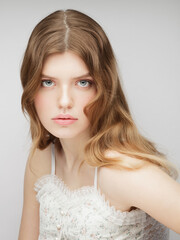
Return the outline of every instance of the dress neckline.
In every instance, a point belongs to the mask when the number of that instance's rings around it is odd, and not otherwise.
[[[90,185],[85,185],[75,189],[71,189],[64,181],[61,177],[57,176],[55,172],[56,172],[55,163],[56,158],[55,153],[55,144],[52,143],[51,146],[51,175],[55,176],[64,186],[67,190],[67,191],[72,192],[80,191],[81,189],[83,190],[87,188],[88,189],[96,189],[97,191],[97,173],[98,167],[95,167],[94,181],[94,185],[88,186]]]
[[[112,216],[114,216],[118,218],[123,218],[130,217],[133,222],[135,217],[135,219],[146,219],[146,213],[140,209],[137,208],[130,211],[122,211],[118,209],[113,205],[112,206],[110,202],[106,197],[101,191],[100,189],[95,189],[94,186],[83,186],[79,188],[73,190],[69,188],[63,180],[56,175],[52,174],[48,174],[41,177],[37,180],[35,184],[35,188],[34,188],[37,193],[37,199],[41,197],[41,196],[46,190],[47,189],[43,187],[47,184],[53,184],[58,191],[56,193],[56,197],[60,196],[62,197],[61,193],[65,194],[68,199],[71,199],[80,201],[80,199],[86,198],[91,196],[91,195],[97,199],[97,201],[101,201],[103,207],[107,210],[111,212]],[[51,186],[51,191],[55,188]]]

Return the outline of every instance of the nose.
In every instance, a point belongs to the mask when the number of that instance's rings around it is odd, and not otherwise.
[[[61,86],[61,89],[59,90],[58,97],[58,106],[59,108],[68,109],[72,108],[73,104],[73,101],[71,92],[67,85]]]

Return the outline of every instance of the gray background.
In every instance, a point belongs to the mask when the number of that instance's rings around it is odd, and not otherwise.
[[[91,1],[81,0],[53,0],[49,1],[41,0],[22,1],[18,0],[14,1],[0,0],[0,81],[1,85],[0,90],[0,132],[1,136],[0,149],[0,187],[1,191],[0,218],[0,239],[5,239],[12,240],[17,239],[21,215],[23,196],[23,181],[25,165],[30,145],[30,138],[28,134],[28,123],[22,114],[20,102],[22,90],[20,85],[19,72],[23,54],[30,34],[35,25],[48,14],[59,9],[73,8],[82,11],[86,13],[98,21],[102,26],[106,32],[112,44],[119,64],[120,70],[123,80],[123,85],[132,113],[141,133],[157,143],[159,149],[166,153],[171,161],[180,167],[179,155],[180,131],[180,116],[179,112],[180,106],[179,84],[180,42],[180,0],[108,0]],[[180,239],[180,236],[171,231],[171,240]]]

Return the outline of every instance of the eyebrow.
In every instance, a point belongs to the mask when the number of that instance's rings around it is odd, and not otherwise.
[[[77,79],[87,77],[91,77],[89,72],[87,73],[82,75],[74,78],[75,79]]]
[[[78,79],[87,77],[91,77],[89,72],[80,76],[74,77],[72,78],[74,79]],[[56,79],[56,78],[42,73],[41,75],[42,79],[43,77],[46,78],[51,78]]]

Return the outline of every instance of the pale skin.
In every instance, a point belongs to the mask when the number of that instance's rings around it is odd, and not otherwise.
[[[89,137],[89,121],[83,111],[84,107],[95,97],[96,91],[93,81],[84,62],[76,55],[71,52],[67,52],[62,54],[54,54],[48,57],[44,65],[42,73],[42,85],[35,98],[35,106],[40,120],[47,130],[60,139],[62,150],[61,152],[56,150],[56,175],[61,178],[71,190],[79,188],[88,185],[93,185],[94,175],[94,168],[84,163],[79,173],[78,170],[80,165],[85,156],[83,154],[83,150]],[[138,170],[131,171],[125,170],[120,170],[104,167],[98,168],[98,188],[105,196],[107,201],[117,209],[124,211],[130,211],[132,207],[141,209],[169,228],[180,234],[180,185],[159,168],[153,164],[149,164]],[[34,185],[38,178],[44,175],[51,173],[51,145],[45,149],[36,151],[31,161],[27,160],[24,183],[24,201],[22,217],[19,235],[19,240],[37,240],[39,233],[39,204],[36,199],[36,193],[34,190]],[[69,126],[61,126],[53,122],[52,118],[58,114],[69,114],[78,119],[76,122]],[[107,154],[123,158],[130,158],[115,152],[109,152]],[[33,171],[30,170],[30,166]]]

